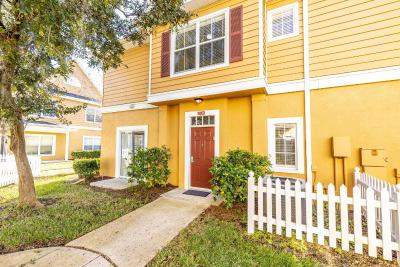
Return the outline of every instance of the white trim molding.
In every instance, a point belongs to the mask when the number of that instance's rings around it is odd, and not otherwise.
[[[133,125],[131,126],[125,126],[117,127],[116,130],[116,138],[115,159],[115,177],[118,178],[127,178],[120,175],[120,167],[121,161],[120,163],[121,145],[121,133],[125,131],[130,131],[134,132],[137,131],[144,132],[144,147],[148,147],[148,125]]]
[[[331,75],[315,77],[310,79],[310,89],[314,90],[328,88],[345,86],[354,85],[359,85],[363,84],[396,80],[400,80],[400,66],[393,66],[395,67],[390,67],[366,70],[362,71],[344,73],[340,74]],[[295,80],[286,82],[267,84],[267,94],[276,94],[293,92],[304,91],[304,80],[303,79],[299,80]]]
[[[190,183],[191,175],[190,170],[191,172],[191,164],[190,160],[191,156],[191,117],[200,115],[197,113],[200,111],[195,111],[191,112],[185,112],[185,156],[184,163],[185,161],[184,180],[184,188],[187,189],[191,188]],[[203,116],[207,116],[212,115],[215,117],[214,132],[214,136],[215,140],[214,145],[214,155],[215,157],[219,156],[220,144],[220,110],[201,110]]]
[[[304,172],[304,150],[303,117],[290,117],[288,118],[271,118],[267,119],[267,128],[268,126],[267,133],[268,153],[270,157],[272,165],[272,172],[292,173],[303,174]],[[275,124],[296,124],[296,168],[287,168],[276,166],[275,155],[276,157],[275,151],[276,153],[275,146]]]
[[[246,90],[261,88],[266,89],[266,82],[264,78],[256,77],[252,78],[232,81],[224,83],[215,84],[204,86],[191,88],[168,92],[159,93],[148,96],[148,103],[153,103],[191,98],[229,93],[239,92]]]
[[[148,102],[136,102],[138,103],[133,103],[118,105],[111,106],[105,107],[102,108],[102,113],[112,113],[128,111],[135,110],[147,109],[158,108],[157,106],[149,104]]]
[[[61,95],[62,96],[58,96],[61,98],[75,101],[84,103],[98,106],[101,106],[101,103],[93,101],[87,100],[81,98],[69,96]]]
[[[65,133],[68,131],[66,127],[58,126],[53,127],[49,126],[30,125],[29,125],[29,123],[24,131],[32,132],[36,132],[53,133]]]

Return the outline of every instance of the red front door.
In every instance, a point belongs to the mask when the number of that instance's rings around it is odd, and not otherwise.
[[[214,155],[214,127],[196,127],[191,129],[191,187],[210,188],[211,174],[209,170],[211,166]]]

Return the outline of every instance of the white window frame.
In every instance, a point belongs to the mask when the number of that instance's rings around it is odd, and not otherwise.
[[[36,156],[45,156],[43,157],[50,156],[55,156],[56,154],[56,144],[57,140],[56,139],[56,135],[52,135],[34,134],[27,134],[24,136],[29,136],[40,137],[44,136],[47,137],[51,136],[53,140],[52,143],[52,153],[50,154],[41,154],[40,151],[41,145],[41,141],[40,139],[38,150],[38,155]]]
[[[277,8],[270,10],[267,12],[268,32],[268,42],[271,42],[280,40],[292,37],[299,35],[299,6],[298,2],[297,2]],[[274,15],[288,9],[292,9],[293,11],[293,33],[288,34],[276,37],[273,37],[272,26],[272,22]]]
[[[101,145],[101,137],[99,136],[83,136],[82,143],[82,151],[92,151],[95,149],[89,150],[85,150],[85,139],[89,138],[94,139],[98,139],[100,142],[100,147]],[[92,149],[93,147],[95,145],[92,145]]]
[[[87,108],[86,106],[85,113],[85,122],[92,123],[100,123],[103,121],[97,121],[96,118],[96,113],[99,113],[102,118],[102,113],[100,108],[99,108],[88,106]],[[87,114],[90,109],[94,110],[95,112],[94,121],[89,121],[87,118],[88,114]]]
[[[140,132],[144,132],[144,147],[147,148],[148,146],[148,125],[137,125],[133,126],[125,126],[117,127],[116,130],[116,139],[115,162],[116,160],[115,169],[115,177],[118,178],[129,178],[120,175],[120,169],[121,163],[120,159],[121,149],[121,132],[127,131]]]
[[[179,27],[177,31],[173,31],[171,41],[170,48],[171,46],[170,55],[170,63],[171,77],[177,77],[190,74],[211,70],[215,69],[229,66],[229,45],[230,39],[229,22],[229,7],[215,12],[190,21],[186,26]],[[214,17],[220,16],[221,15],[225,15],[225,41],[224,62],[222,63],[204,67],[200,67],[200,23],[205,20],[210,19]],[[195,24],[196,32],[196,43],[195,45],[196,49],[195,68],[191,70],[175,73],[175,48],[176,34],[180,28],[184,28],[191,25]]]
[[[268,153],[270,157],[272,165],[272,171],[274,172],[291,173],[304,174],[304,140],[303,117],[289,117],[287,118],[272,118],[267,120],[268,149]],[[292,168],[281,167],[276,165],[276,156],[275,127],[278,124],[296,124],[296,167]]]

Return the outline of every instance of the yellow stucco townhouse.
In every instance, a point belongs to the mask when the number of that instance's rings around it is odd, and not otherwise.
[[[73,107],[75,106],[86,105],[86,109],[81,109],[78,113],[66,116],[67,120],[71,123],[68,125],[64,125],[58,120],[54,114],[40,114],[40,118],[36,121],[28,122],[25,129],[26,146],[27,154],[41,157],[42,161],[57,161],[70,160],[72,151],[91,150],[99,150],[101,145],[101,123],[102,119],[101,112],[101,95],[92,82],[78,64],[75,64],[73,74],[66,80],[62,79],[55,81],[67,92],[61,96],[64,105]],[[0,155],[9,153],[6,138],[0,136]]]
[[[147,147],[166,145],[172,152],[170,183],[183,188],[209,188],[211,158],[222,154],[231,149],[239,148],[271,156],[274,175],[322,182],[325,186],[331,183],[352,185],[351,175],[357,165],[369,173],[394,183],[400,173],[400,1],[396,0],[297,0],[190,0],[185,2],[185,8],[196,14],[188,24],[176,30],[161,28],[152,35],[147,43],[139,47],[126,44],[127,49],[123,57],[124,67],[106,72],[104,81],[101,174],[112,177],[127,177],[128,153],[138,146]]]

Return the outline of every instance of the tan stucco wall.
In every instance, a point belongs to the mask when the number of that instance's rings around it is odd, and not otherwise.
[[[70,134],[69,153],[69,159],[72,159],[71,154],[72,152],[77,151],[82,151],[83,149],[83,137],[86,136],[101,136],[101,131],[88,130],[84,130],[80,129],[81,130],[71,130]]]
[[[387,178],[391,183],[395,183],[394,168],[400,168],[400,107],[399,103],[400,97],[400,81],[394,81],[390,82],[376,83],[354,86],[348,86],[337,88],[318,90],[313,90],[311,94],[312,106],[311,105],[312,121],[312,145],[313,163],[318,169],[317,179],[326,184],[333,181],[334,164],[333,162],[331,144],[331,137],[336,136],[349,136],[351,139],[351,155],[348,159],[347,169],[348,177],[352,177],[351,175],[355,166],[360,166],[360,148],[385,149],[388,157]]]
[[[184,187],[185,155],[185,127],[184,122],[185,112],[219,109],[220,113],[220,154],[224,154],[228,149],[240,148],[253,151],[264,155],[268,153],[267,119],[272,118],[304,117],[304,94],[300,92],[272,95],[258,94],[246,97],[206,99],[202,104],[195,104],[193,100],[169,106],[165,105],[157,109],[151,109],[105,114],[104,118],[102,162],[102,174],[114,177],[115,159],[115,132],[117,126],[142,125],[149,124],[149,147],[165,144],[172,150],[172,158],[170,166],[172,171],[170,183]],[[387,173],[388,181],[395,183],[394,168],[400,168],[400,113],[398,102],[400,98],[400,81],[376,83],[327,89],[313,90],[311,94],[312,124],[312,165],[317,182],[322,182],[325,186],[334,181],[334,169],[332,153],[332,136],[350,136],[352,155],[347,161],[347,174],[350,182],[355,167],[361,165],[360,158],[360,148],[381,148],[387,151],[388,160]],[[306,179],[305,174],[278,173],[276,174]],[[304,165],[306,165],[306,158],[304,154]]]
[[[101,175],[114,177],[115,175],[116,142],[116,131],[118,126],[119,127],[141,125],[148,125],[148,147],[158,146],[158,108],[153,109],[148,109],[133,111],[103,114],[103,125],[106,125],[102,129],[102,135],[101,170],[100,169]]]

